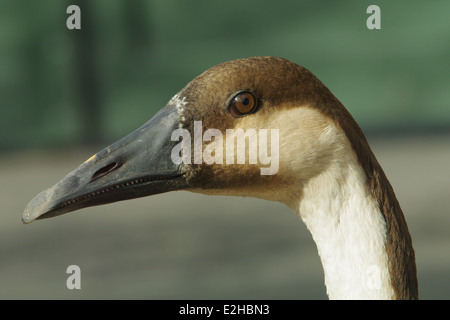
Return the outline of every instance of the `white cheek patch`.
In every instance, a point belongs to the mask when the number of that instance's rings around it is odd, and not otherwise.
[[[268,142],[268,129],[259,129],[259,133],[254,129],[226,129],[225,137],[227,141],[224,141],[224,136],[219,129],[212,128],[208,129],[203,133],[202,126],[202,121],[194,121],[194,133],[193,138],[187,129],[180,127],[174,131],[170,140],[179,142],[172,150],[171,156],[174,163],[178,165],[182,163],[187,164],[191,164],[191,151],[193,151],[193,164],[199,164],[206,163],[207,165],[216,164],[222,165],[235,164],[240,165],[248,163],[257,165],[259,156],[259,162],[267,167],[260,167],[261,175],[273,175],[278,172],[279,164],[279,129],[270,129],[270,145]],[[206,147],[202,142],[207,142]],[[225,156],[226,162],[223,161]]]

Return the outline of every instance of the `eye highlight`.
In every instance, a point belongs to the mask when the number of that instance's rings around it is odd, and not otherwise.
[[[249,114],[255,111],[256,109],[256,105],[257,105],[255,96],[250,92],[246,91],[244,91],[239,93],[232,99],[228,108],[229,112],[235,117],[238,117]]]

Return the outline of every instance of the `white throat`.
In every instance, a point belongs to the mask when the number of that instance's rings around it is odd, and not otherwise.
[[[327,292],[330,299],[392,299],[394,293],[391,283],[388,267],[388,257],[385,249],[386,233],[386,224],[377,204],[369,193],[365,183],[366,177],[351,148],[348,144],[340,155],[339,160],[335,161],[323,172],[309,180],[302,188],[302,195],[297,208],[298,213],[310,231],[317,246],[324,270]]]

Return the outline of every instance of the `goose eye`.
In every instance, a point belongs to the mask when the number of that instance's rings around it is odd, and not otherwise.
[[[231,100],[229,107],[229,111],[233,116],[238,117],[244,115],[249,114],[255,111],[256,107],[256,100],[253,94],[249,92],[242,92],[238,94]]]

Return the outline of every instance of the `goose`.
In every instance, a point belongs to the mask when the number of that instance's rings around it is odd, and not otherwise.
[[[224,62],[205,71],[185,86],[151,119],[135,131],[95,154],[53,186],[43,191],[30,201],[22,214],[23,223],[56,216],[86,207],[178,190],[185,190],[202,194],[253,197],[284,203],[298,215],[312,234],[324,271],[324,281],[329,299],[419,299],[414,250],[405,219],[392,187],[371,149],[361,129],[347,110],[322,82],[306,68],[282,58],[274,57],[251,57]],[[238,162],[238,155],[227,151],[238,145],[239,139],[224,133],[253,129],[263,143],[258,146],[261,151],[268,151],[270,146],[272,164],[267,162],[268,155],[249,161],[254,149],[252,134],[244,131],[244,162]],[[269,131],[273,132],[276,139],[269,139]],[[197,132],[201,136],[192,138]]]

